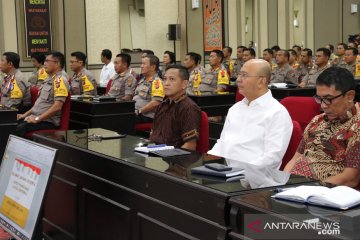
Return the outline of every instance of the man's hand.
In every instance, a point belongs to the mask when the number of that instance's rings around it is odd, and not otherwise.
[[[17,114],[17,120],[25,118],[24,114]]]
[[[36,124],[37,122],[34,117],[30,116],[26,118],[25,119],[26,122]]]

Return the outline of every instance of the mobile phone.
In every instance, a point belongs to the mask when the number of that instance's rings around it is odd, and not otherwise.
[[[217,163],[208,163],[210,164],[205,164],[205,167],[211,169],[211,170],[220,171],[228,171],[232,170],[232,167]]]

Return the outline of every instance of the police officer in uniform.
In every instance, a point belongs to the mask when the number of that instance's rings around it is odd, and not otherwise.
[[[331,66],[337,66],[345,63],[344,60],[345,49],[347,48],[347,44],[343,43],[339,43],[336,49],[336,55],[334,59],[331,63]]]
[[[304,76],[304,77],[299,85],[299,87],[315,87],[317,78],[325,69],[329,67],[328,62],[331,55],[331,51],[329,49],[325,48],[320,48],[316,50],[315,61],[316,66],[315,66],[310,70],[308,74]]]
[[[222,49],[224,57],[223,64],[227,71],[230,78],[234,77],[233,76],[234,68],[234,63],[231,58],[232,52],[232,48],[228,46],[226,46]]]
[[[5,75],[1,87],[1,105],[8,107],[12,107],[17,108],[20,112],[24,112],[29,109],[31,104],[30,85],[27,81],[24,76],[19,69],[20,58],[18,54],[13,52],[5,52],[2,56],[0,64],[0,69]]]
[[[142,57],[141,71],[143,76],[140,80],[136,89],[133,99],[136,102],[135,105],[136,122],[139,123],[152,122],[153,120],[156,107],[160,104],[164,97],[164,90],[162,81],[157,74],[159,66],[159,60],[157,56],[151,55],[147,55],[144,57]]]
[[[294,69],[289,65],[289,58],[290,56],[288,51],[282,49],[276,52],[276,62],[278,67],[276,68],[272,71],[270,83],[289,83],[289,82],[297,85],[298,83],[296,78]]]
[[[237,76],[241,69],[244,63],[243,58],[243,51],[247,48],[244,46],[238,46],[237,49],[237,59],[235,60],[234,67],[234,71],[232,75],[232,76],[237,78]]]
[[[301,52],[300,58],[300,62],[299,66],[295,70],[296,79],[297,77],[299,84],[302,80],[309,72],[313,67],[312,58],[312,50],[308,48],[304,48]]]
[[[277,66],[277,65],[273,57],[274,52],[273,51],[272,49],[268,48],[267,48],[263,50],[263,59],[268,62],[271,68],[271,70],[275,69]]]
[[[59,52],[52,52],[46,57],[45,64],[45,68],[48,74],[48,77],[40,87],[39,96],[34,105],[30,110],[23,114],[18,114],[18,125],[16,129],[16,135],[23,137],[27,132],[45,129],[56,129],[60,124],[62,107],[68,95],[69,87],[68,81],[62,74],[62,69],[65,63],[65,59],[63,54]]]
[[[130,54],[122,53],[117,55],[114,61],[114,66],[116,74],[113,77],[110,89],[108,93],[108,95],[116,97],[117,100],[131,100],[133,97],[135,89],[137,85],[137,81],[131,72],[130,66],[131,62],[131,58]]]
[[[28,82],[32,85],[38,85],[38,86],[42,84],[44,80],[48,77],[44,67],[43,67],[46,56],[42,53],[36,52],[31,55],[31,60],[34,67],[36,68],[31,75],[28,80]]]
[[[225,68],[222,64],[223,58],[223,52],[219,50],[214,50],[210,52],[209,63],[211,67],[210,69],[206,71],[205,76],[201,81],[199,88],[200,94],[207,93],[221,92],[225,92],[229,83],[229,77]]]
[[[348,70],[352,73],[355,79],[355,80],[359,81],[360,79],[360,62],[359,64],[356,60],[358,54],[358,50],[355,48],[347,48],[345,51],[344,57],[344,61],[345,63],[339,65],[339,66]]]
[[[183,64],[187,69],[189,73],[189,79],[186,91],[187,96],[188,95],[194,95],[198,92],[200,83],[201,83],[202,78],[204,78],[204,72],[202,68],[201,68],[199,64],[200,60],[200,55],[196,53],[192,52],[190,52],[186,54]]]
[[[89,95],[96,95],[97,93],[97,84],[95,79],[91,73],[85,68],[86,58],[87,58],[85,54],[81,52],[74,52],[72,53],[71,54],[70,63],[70,67],[73,72],[74,72],[73,76],[71,80],[71,93],[75,95],[80,95],[84,94]]]

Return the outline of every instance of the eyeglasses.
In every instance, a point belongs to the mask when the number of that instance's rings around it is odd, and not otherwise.
[[[344,96],[345,95],[347,91],[345,92],[333,97],[329,97],[331,98],[327,97],[323,98],[317,95],[314,96],[314,98],[316,102],[317,103],[321,105],[323,103],[325,103],[327,105],[331,105],[333,100],[341,96]]]
[[[238,77],[242,78],[255,77],[262,77],[264,76],[254,75],[249,75],[245,72],[239,72],[238,75]]]

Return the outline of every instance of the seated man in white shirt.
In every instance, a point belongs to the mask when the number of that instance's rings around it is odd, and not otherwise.
[[[100,74],[100,78],[99,83],[100,87],[107,87],[107,85],[110,79],[115,75],[115,71],[113,62],[111,61],[112,57],[112,53],[110,50],[106,49],[103,49],[101,55],[101,62],[105,64],[104,65],[102,69]]]
[[[268,166],[273,169],[277,169],[281,166],[282,159],[287,149],[292,132],[293,124],[288,112],[277,100],[272,97],[271,91],[267,88],[271,74],[271,69],[269,64],[265,60],[259,59],[254,59],[246,62],[238,74],[237,84],[239,91],[245,98],[231,107],[228,112],[223,130],[220,137],[209,154],[225,157],[229,166],[237,167],[241,161],[257,165]]]

